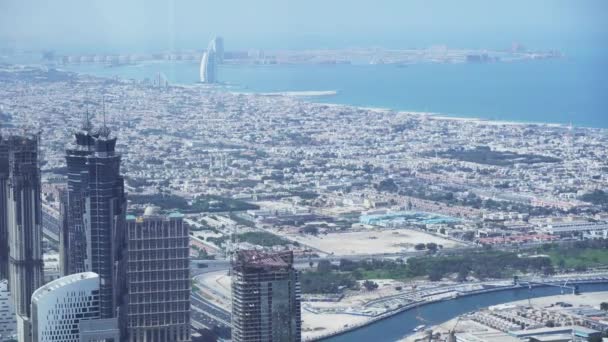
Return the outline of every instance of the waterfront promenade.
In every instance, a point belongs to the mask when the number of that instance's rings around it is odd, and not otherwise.
[[[523,277],[519,280],[519,284],[514,284],[511,279],[479,282],[461,283],[429,283],[425,286],[419,286],[414,290],[410,291],[406,290],[399,294],[377,298],[381,294],[368,293],[356,296],[349,296],[339,302],[303,302],[303,340],[308,341],[332,340],[345,334],[368,326],[372,324],[409,311],[413,313],[428,305],[455,302],[452,306],[459,307],[457,303],[463,299],[471,296],[513,291],[516,292],[532,288],[546,288],[550,291],[565,292],[572,292],[572,284],[608,284],[608,271],[591,271],[582,273],[570,274],[562,274],[550,277]],[[217,309],[223,309],[228,316],[230,311],[230,291],[218,291],[218,284],[227,289],[230,287],[230,279],[224,271],[215,271],[202,274],[196,277],[197,285],[202,295],[197,299],[206,301]],[[415,326],[421,323],[415,320],[407,322]],[[530,290],[533,296],[537,296],[537,290]]]

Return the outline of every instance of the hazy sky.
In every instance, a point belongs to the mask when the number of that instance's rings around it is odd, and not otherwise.
[[[118,49],[149,50],[179,48],[204,48],[211,37],[218,34],[226,38],[226,49],[261,48],[324,48],[357,46],[424,47],[435,44],[445,44],[456,47],[502,47],[516,40],[531,47],[548,48],[562,48],[581,43],[605,44],[608,39],[608,1],[604,0],[445,0],[441,1],[425,0],[208,0],[0,0],[0,44],[7,47],[88,50],[109,50]]]

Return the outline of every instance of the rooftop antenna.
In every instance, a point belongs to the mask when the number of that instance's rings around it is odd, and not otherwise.
[[[100,136],[105,137],[103,138],[108,138],[111,132],[109,128],[107,127],[106,123],[106,119],[105,100],[105,94],[102,98],[102,107],[103,121],[103,125],[99,132]]]
[[[85,118],[82,128],[85,132],[90,133],[92,129],[92,126],[90,118],[89,107],[88,102],[86,105]]]

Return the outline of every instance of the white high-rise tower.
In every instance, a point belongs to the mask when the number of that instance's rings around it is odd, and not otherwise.
[[[217,40],[222,38],[218,38],[220,37],[214,39],[209,43],[208,47],[201,60],[199,73],[200,82],[205,83],[212,84],[218,82],[217,75],[217,65],[221,62],[220,58],[224,59],[223,58],[223,40]]]

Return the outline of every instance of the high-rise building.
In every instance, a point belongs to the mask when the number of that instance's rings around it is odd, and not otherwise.
[[[59,341],[72,342],[95,341],[107,341],[111,340],[118,342],[120,337],[116,319],[100,319],[100,279],[98,275],[92,272],[85,272],[70,275],[55,280],[43,286],[35,291],[32,296],[32,334],[34,342],[52,342]]]
[[[9,254],[7,209],[8,209],[6,201],[7,199],[7,185],[9,173],[9,169],[8,148],[9,148],[8,141],[0,135],[0,280],[4,279],[8,279],[9,273]]]
[[[217,66],[215,51],[209,50],[204,53],[201,61],[200,70],[200,82],[205,83],[212,84],[217,82]]]
[[[224,41],[222,37],[220,36],[216,36],[212,41],[212,48],[216,55],[217,62],[218,64],[222,64],[224,60]]]
[[[232,271],[232,338],[233,342],[261,342],[282,341],[286,342],[301,341],[300,285],[298,272],[293,268],[293,253],[289,251],[277,253],[265,253],[257,251],[237,251],[233,260]]]
[[[155,208],[149,207],[142,217],[127,216],[127,261],[128,311],[128,342],[173,342],[190,340],[190,294],[191,284],[189,272],[189,228],[183,224],[182,214],[159,215]]]
[[[6,218],[5,222],[7,229],[9,257],[9,270],[10,290],[13,298],[17,320],[18,338],[20,342],[27,342],[31,340],[31,335],[29,327],[29,319],[31,315],[30,306],[31,295],[43,283],[42,235],[41,212],[41,190],[39,160],[39,135],[24,135],[22,136],[9,136],[1,143],[7,145],[8,176],[3,185],[2,213]]]
[[[115,151],[116,139],[105,125],[97,132],[93,133],[88,117],[81,130],[75,134],[75,145],[66,151],[66,159],[68,170],[68,186],[64,204],[66,219],[60,238],[60,254],[66,259],[61,263],[65,274],[92,272],[98,274],[100,281],[99,297],[100,315],[101,319],[119,318],[121,333],[124,333],[125,268],[123,255],[126,245],[124,229],[126,213],[126,200],[124,190],[124,180],[120,173],[121,155]]]
[[[65,273],[65,275],[69,274],[78,273],[86,271],[85,267],[85,263],[87,256],[86,236],[84,224],[84,214],[87,190],[88,173],[87,158],[94,153],[95,143],[95,139],[99,138],[99,134],[92,133],[92,126],[87,118],[81,130],[74,134],[75,140],[73,146],[66,150],[66,159],[68,175],[67,188],[67,194],[65,200],[65,207],[66,223],[63,227],[60,241],[63,245],[62,254],[64,258],[62,262]]]
[[[199,74],[200,78],[200,82],[205,83],[212,84],[218,82],[217,67],[223,60],[223,40],[221,37],[217,37],[209,43],[208,47],[201,60]]]
[[[8,289],[8,280],[0,280],[0,341],[13,340],[17,337],[16,332],[16,323],[17,325],[15,314],[14,307],[10,293]]]
[[[86,156],[86,161],[83,173],[83,185],[85,192],[82,205],[84,206],[83,219],[85,235],[86,257],[84,264],[85,270],[97,273],[100,279],[100,312],[101,318],[110,318],[119,316],[123,313],[121,309],[124,303],[125,282],[123,253],[126,247],[125,234],[126,200],[124,190],[124,180],[120,173],[121,155],[115,151],[116,138],[110,136],[110,130],[105,126],[100,129],[99,137],[92,137],[93,144],[91,153]]]

